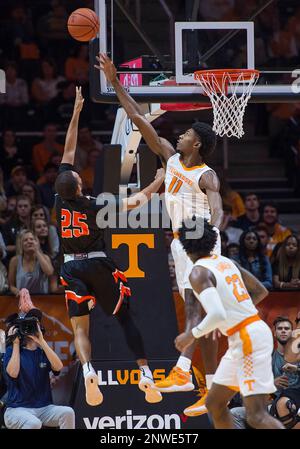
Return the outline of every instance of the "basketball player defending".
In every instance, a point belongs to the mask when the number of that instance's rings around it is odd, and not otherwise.
[[[76,97],[73,115],[67,132],[63,158],[55,184],[56,192],[56,213],[64,257],[64,263],[61,269],[61,280],[65,288],[66,302],[73,330],[76,351],[82,365],[86,392],[86,402],[93,407],[102,403],[104,397],[98,387],[98,377],[91,363],[91,345],[89,339],[89,313],[97,301],[107,315],[114,315],[123,329],[125,338],[128,345],[134,354],[141,371],[141,376],[139,387],[145,394],[146,401],[151,403],[158,402],[162,399],[161,394],[149,387],[154,382],[145,356],[142,338],[129,312],[129,299],[131,292],[124,274],[118,270],[112,259],[106,256],[104,246],[103,233],[97,225],[96,220],[97,213],[100,207],[96,205],[96,199],[82,195],[82,180],[73,167],[77,141],[78,123],[84,100],[81,93],[81,88],[76,88]],[[163,181],[164,174],[160,173],[156,180],[141,192],[128,199],[124,199],[120,205],[123,211],[132,208],[141,200],[140,205],[158,190]]]
[[[267,403],[269,395],[276,391],[272,369],[273,336],[266,323],[260,319],[255,305],[267,296],[268,292],[265,288],[252,274],[241,268],[240,269],[228,258],[212,253],[217,240],[217,234],[213,226],[205,220],[204,227],[202,222],[197,218],[195,223],[191,220],[186,220],[179,232],[179,238],[185,250],[194,264],[190,277],[190,282],[194,293],[206,312],[205,318],[194,327],[178,336],[175,341],[176,348],[181,351],[193,344],[195,340],[218,328],[224,335],[228,336],[228,344],[229,348],[221,360],[214,377],[211,389],[206,399],[206,407],[212,415],[215,428],[234,428],[232,417],[227,407],[228,403],[239,389],[242,396],[246,410],[247,423],[253,428],[284,428],[281,423],[268,414]],[[199,236],[191,236],[192,225],[197,226]]]
[[[196,123],[179,138],[176,151],[168,140],[159,137],[153,126],[149,123],[140,110],[139,105],[133,100],[120,83],[115,66],[107,55],[100,53],[97,59],[99,65],[94,65],[97,69],[102,71],[115,90],[121,104],[129,117],[138,128],[150,149],[159,156],[166,171],[165,183],[166,191],[165,198],[174,233],[174,239],[171,245],[172,254],[174,259],[177,282],[181,296],[185,299],[186,330],[190,329],[196,324],[195,319],[198,315],[199,304],[193,294],[188,277],[192,268],[192,264],[182,247],[178,239],[177,231],[184,217],[200,216],[209,220],[217,229],[221,225],[223,213],[222,208],[222,202],[219,192],[219,181],[215,172],[205,164],[206,159],[214,151],[216,144],[216,137],[210,126],[205,123]],[[191,361],[195,346],[193,345],[181,353],[176,365],[166,379],[155,384],[155,386],[159,391],[167,393],[194,390],[190,371]],[[213,375],[217,366],[217,341],[211,337],[201,339],[200,345],[206,374],[206,385],[209,390]],[[205,394],[201,399],[191,406],[184,410],[184,414],[193,416],[205,413]],[[214,250],[220,255],[220,238]]]

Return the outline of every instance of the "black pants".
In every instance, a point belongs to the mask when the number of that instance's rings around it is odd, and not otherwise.
[[[131,292],[124,273],[118,270],[112,259],[108,258],[97,258],[71,261],[63,264],[61,270],[61,281],[65,288],[65,294],[68,311],[70,318],[80,316],[88,315],[97,301],[107,316],[114,315],[123,329],[127,344],[134,354],[136,359],[145,359],[145,354],[144,347],[141,335],[132,318],[130,312],[130,300]]]

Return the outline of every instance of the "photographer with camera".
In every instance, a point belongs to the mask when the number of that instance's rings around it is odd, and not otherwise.
[[[4,416],[5,426],[10,429],[40,429],[43,425],[49,427],[58,427],[62,429],[75,429],[75,416],[72,408],[64,406],[57,406],[53,404],[49,374],[51,370],[57,376],[63,367],[61,360],[45,341],[41,328],[40,321],[43,314],[37,309],[32,309],[21,319],[16,313],[13,319],[7,320],[9,328],[7,334],[7,349],[4,356],[4,371],[7,387],[6,410]]]

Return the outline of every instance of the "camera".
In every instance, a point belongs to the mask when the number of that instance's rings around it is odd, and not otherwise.
[[[26,317],[24,318],[17,318],[13,321],[9,323],[11,328],[13,325],[16,329],[16,330],[14,334],[7,337],[6,341],[6,345],[8,345],[12,343],[16,337],[19,337],[21,341],[22,342],[26,336],[35,335],[39,334],[38,333],[38,325],[39,321],[37,317]]]

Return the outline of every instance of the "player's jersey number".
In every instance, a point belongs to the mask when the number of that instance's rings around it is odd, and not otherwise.
[[[87,215],[76,211],[71,212],[66,209],[61,209],[61,234],[62,238],[69,238],[85,236],[89,235],[89,228],[85,220],[87,220]]]
[[[179,179],[175,176],[172,178],[172,182],[171,180],[168,190],[169,193],[176,194],[180,189],[183,183],[183,181]]]
[[[226,281],[228,285],[232,285],[233,289],[233,293],[238,302],[241,302],[248,299],[251,299],[243,282],[241,278],[236,274],[232,275],[234,276],[228,276],[226,277]]]

